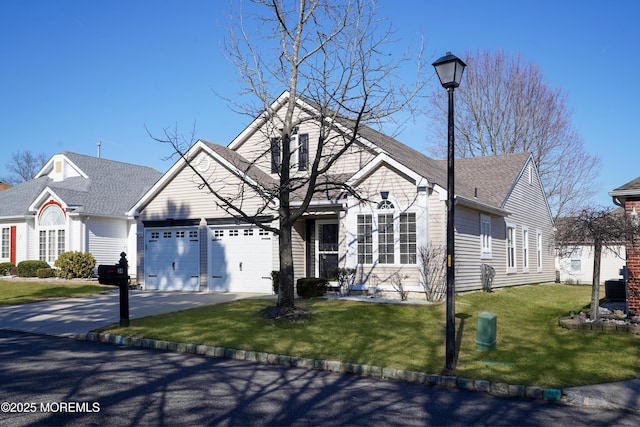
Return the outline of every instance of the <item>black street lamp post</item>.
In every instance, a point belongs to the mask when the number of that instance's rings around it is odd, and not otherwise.
[[[445,365],[447,370],[454,370],[456,366],[455,321],[455,277],[454,260],[455,245],[454,234],[455,198],[454,187],[454,90],[459,86],[466,64],[461,60],[447,51],[447,54],[435,61],[433,65],[442,85],[448,92],[448,150],[447,183],[447,277],[446,300],[446,358]]]

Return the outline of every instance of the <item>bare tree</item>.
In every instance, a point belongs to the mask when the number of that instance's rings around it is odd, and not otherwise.
[[[6,163],[6,168],[12,175],[3,180],[12,185],[14,185],[33,179],[47,161],[47,158],[44,153],[32,153],[30,150],[13,152],[10,161]]]
[[[280,156],[275,183],[255,182],[244,178],[235,198],[223,194],[190,164],[219,207],[277,235],[279,243],[279,285],[276,315],[285,315],[294,309],[294,270],[292,246],[292,227],[311,204],[314,195],[349,194],[359,197],[357,190],[348,186],[345,177],[334,172],[334,164],[345,153],[358,149],[359,131],[363,126],[376,127],[393,118],[393,114],[410,108],[410,102],[423,88],[421,53],[400,55],[388,45],[392,31],[376,14],[377,8],[373,0],[359,0],[336,2],[324,0],[254,0],[248,9],[252,12],[258,10],[256,16],[244,11],[232,16],[228,40],[224,50],[243,81],[244,88],[239,97],[227,100],[235,110],[262,121],[261,129],[265,143],[255,154],[251,163],[238,162],[245,178],[261,160],[270,155],[275,143]],[[316,125],[316,151],[309,154],[308,170],[300,173],[291,169],[297,147],[292,143],[297,128],[306,121]],[[417,64],[416,80],[408,86],[394,74],[410,57]],[[245,212],[242,201],[250,193],[259,195],[263,203],[257,212]],[[275,206],[277,226],[257,221],[256,214],[267,212]],[[176,134],[168,134],[166,138],[183,158],[186,150],[177,143]],[[272,107],[275,99],[280,103],[276,108]]]
[[[618,247],[623,246],[625,241],[633,234],[633,227],[626,218],[622,209],[612,210],[612,208],[598,207],[594,208],[584,208],[574,215],[562,218],[557,223],[557,228],[555,239],[560,256],[569,256],[576,246],[585,245],[593,245],[594,260],[592,282],[591,313],[591,318],[596,320],[598,316],[600,284],[600,270],[602,251],[606,248],[616,253]]]
[[[419,247],[418,258],[421,278],[421,282],[427,301],[435,302],[439,302],[444,300],[446,288],[446,283],[445,279],[446,267],[445,261],[446,255],[446,248],[442,245],[430,244],[428,245]]]
[[[456,133],[456,155],[463,157],[482,156],[520,152],[531,152],[540,172],[540,176],[555,217],[576,209],[594,195],[597,189],[594,183],[597,177],[600,163],[599,158],[586,153],[582,138],[571,124],[572,111],[567,107],[567,95],[545,82],[541,71],[534,63],[523,63],[519,53],[511,56],[500,50],[496,52],[482,51],[465,54],[466,69],[463,82],[456,91],[455,129]],[[432,97],[434,108],[431,113],[438,115],[439,123],[447,105],[446,93],[439,89]],[[434,143],[432,147],[441,147],[440,141],[445,140],[444,129],[438,135],[438,146]],[[436,154],[443,154],[436,149],[432,150]]]

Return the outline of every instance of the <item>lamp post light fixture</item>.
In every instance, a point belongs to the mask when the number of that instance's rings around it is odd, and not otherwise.
[[[448,154],[447,177],[447,256],[446,261],[447,265],[446,310],[446,358],[445,363],[446,369],[454,370],[456,366],[455,321],[455,262],[454,217],[455,213],[454,204],[455,200],[454,185],[454,90],[459,86],[466,64],[456,56],[447,51],[447,54],[435,61],[433,65],[442,85],[448,92]]]

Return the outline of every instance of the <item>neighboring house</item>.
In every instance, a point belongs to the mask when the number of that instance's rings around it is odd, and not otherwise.
[[[22,260],[46,260],[51,266],[62,252],[71,251],[91,252],[98,264],[115,264],[119,259],[122,251],[130,254],[129,261],[131,272],[135,274],[136,220],[127,218],[126,211],[163,175],[152,168],[93,157],[70,152],[63,152],[53,156],[33,179],[0,192],[0,209],[1,247],[0,262],[12,262],[17,265]]]
[[[593,280],[594,248],[592,244],[576,244],[557,250],[556,261],[556,267],[559,276],[558,278],[562,283],[583,284],[591,284]],[[620,244],[609,247],[603,247],[600,262],[600,282],[603,283],[608,280],[617,280],[621,278],[620,271],[626,263],[625,245],[622,241]],[[561,229],[565,222],[564,218],[559,218],[556,222],[556,228]],[[620,211],[616,210],[613,214],[622,215],[622,208]]]
[[[7,183],[3,182],[0,182],[0,191],[3,191],[8,189],[11,188],[11,185]]]
[[[355,284],[363,288],[379,287],[391,291],[391,277],[403,277],[403,286],[421,292],[419,248],[431,244],[445,246],[447,161],[436,161],[366,126],[359,130],[357,146],[344,153],[331,169],[330,179],[339,179],[357,189],[367,202],[335,192],[315,196],[305,215],[294,226],[293,244],[295,277],[331,277],[337,266],[357,269]],[[138,281],[147,289],[271,293],[271,273],[278,265],[277,237],[218,208],[214,196],[200,186],[197,176],[181,158],[128,213],[131,218],[138,218],[139,237],[138,244]],[[553,281],[555,277],[553,243],[553,221],[533,159],[528,153],[456,160],[456,290],[482,289],[481,270],[484,263],[495,268],[494,287]],[[264,119],[258,118],[226,147],[200,140],[185,155],[216,191],[241,203],[246,212],[254,211],[259,222],[276,225],[277,199],[268,211],[260,211],[256,190],[277,186],[277,167],[281,155],[275,134]],[[297,131],[293,165],[295,175],[308,173],[318,138],[317,112],[310,103],[298,100],[299,114],[306,114],[311,120],[302,121]],[[271,106],[276,112],[281,108],[286,93]],[[338,128],[347,135],[348,124],[337,124]]]
[[[593,251],[593,245],[576,245],[571,248],[562,256],[556,256],[556,267],[559,273],[559,279],[562,283],[575,284],[591,284],[593,279],[593,264],[594,260]],[[603,248],[601,257],[600,276],[600,282],[603,283],[608,280],[616,280],[621,279],[620,271],[626,264],[624,244],[610,248]]]
[[[638,238],[640,234],[636,233],[626,245],[628,277],[626,293],[627,299],[628,314],[635,315],[640,314],[640,247]],[[615,204],[624,208],[624,213],[629,219],[632,225],[638,229],[640,208],[640,177],[635,179],[609,192]]]

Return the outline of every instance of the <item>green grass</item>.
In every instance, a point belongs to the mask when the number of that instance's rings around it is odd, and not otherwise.
[[[0,279],[0,305],[10,305],[27,303],[41,300],[84,296],[101,293],[106,290],[103,286],[81,282],[77,283],[61,282],[8,280],[4,280]]]
[[[297,303],[313,313],[310,319],[295,322],[263,320],[258,312],[273,301],[249,299],[134,320],[128,328],[107,327],[108,332],[119,335],[142,337],[171,341],[211,345],[320,359],[336,360],[433,373],[443,373],[445,336],[444,305],[406,305],[319,299],[305,300]],[[457,296],[456,309],[460,341],[457,371],[447,373],[461,377],[502,381],[514,384],[563,387],[631,379],[636,377],[639,356],[637,338],[628,334],[569,331],[558,327],[558,319],[572,311],[578,311],[589,303],[591,287],[569,286],[551,284],[504,289],[489,294],[480,292]],[[477,352],[475,343],[477,315],[485,310],[497,314],[497,348],[489,352]]]

